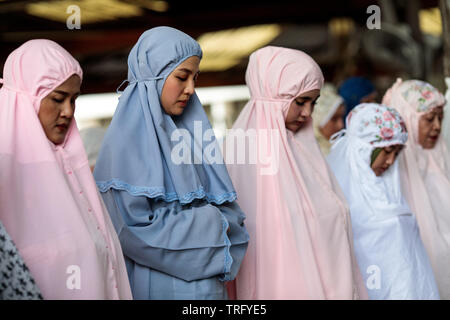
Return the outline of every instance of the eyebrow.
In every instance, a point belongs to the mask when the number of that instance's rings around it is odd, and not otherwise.
[[[66,96],[70,95],[70,93],[64,91],[58,90],[54,90],[53,92]],[[79,90],[78,92],[73,95],[80,95],[81,93]]]
[[[186,72],[190,74],[193,73],[192,70],[185,68],[180,68],[182,69],[178,69],[177,71],[181,71]],[[195,73],[198,74],[200,73],[200,70],[199,70]]]
[[[306,100],[304,101],[314,100],[312,99],[314,98],[310,97],[306,96],[308,97],[299,97],[295,100],[299,99]],[[320,95],[315,99],[316,101],[320,96]]]
[[[401,145],[398,147],[394,145],[389,145],[391,146],[388,146],[384,148],[385,150],[387,152],[391,152],[397,149],[399,150],[397,151],[401,151],[403,149],[404,145]],[[386,150],[387,148],[389,151]]]
[[[432,109],[434,110],[432,110],[427,113],[426,114],[426,119],[434,118],[433,119],[435,118],[433,117],[444,115],[444,112],[443,111],[439,111]]]

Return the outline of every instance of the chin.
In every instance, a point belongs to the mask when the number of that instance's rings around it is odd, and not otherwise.
[[[295,126],[297,127],[293,127],[287,128],[294,133],[295,133],[299,132],[302,128],[302,126]]]
[[[177,109],[173,110],[171,115],[175,116],[179,116],[183,114],[184,110],[183,108],[175,108]]]
[[[435,147],[436,143],[437,142],[426,142],[422,144],[423,149],[433,149]]]
[[[53,144],[58,145],[59,145],[63,143],[64,139],[49,139]]]

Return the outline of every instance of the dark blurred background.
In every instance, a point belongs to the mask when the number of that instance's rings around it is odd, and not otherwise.
[[[0,68],[10,52],[27,40],[35,38],[47,38],[58,42],[79,60],[85,72],[83,93],[112,92],[127,77],[127,54],[142,32],[156,26],[165,25],[177,28],[187,33],[199,41],[204,51],[198,87],[245,84],[244,76],[249,54],[260,47],[270,44],[300,49],[311,55],[322,67],[326,80],[337,85],[345,78],[352,75],[363,75],[371,79],[382,93],[398,76],[427,80],[444,91],[443,64],[444,46],[439,0],[388,0],[370,1],[366,0],[266,1],[211,1],[207,4],[195,1],[129,0],[52,0],[40,1],[0,0]],[[366,12],[369,5],[377,5],[381,10],[381,29],[369,29],[366,24],[372,14]],[[81,14],[80,29],[69,30],[66,23],[71,14],[67,9],[70,5],[78,5]]]

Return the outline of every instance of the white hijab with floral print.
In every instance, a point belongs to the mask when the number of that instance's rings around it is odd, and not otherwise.
[[[368,290],[369,299],[440,299],[431,266],[419,234],[417,223],[402,193],[399,168],[397,159],[381,176],[376,176],[370,167],[372,151],[376,148],[382,148],[394,145],[404,145],[408,138],[405,123],[397,111],[384,105],[367,103],[356,106],[346,118],[347,129],[341,131],[332,137],[333,145],[327,160],[346,196],[350,209],[355,251],[360,269]]]
[[[400,214],[410,210],[403,200],[400,188],[400,179],[397,161],[381,176],[377,177],[370,167],[372,151],[376,148],[382,148],[393,145],[404,145],[408,139],[408,135],[405,124],[397,111],[386,106],[373,103],[363,103],[354,108],[346,118],[346,129],[340,131],[331,138],[333,145],[330,154],[327,159],[329,163],[345,192],[348,187],[343,187],[351,184],[355,191],[350,193],[351,199],[347,198],[348,202],[359,203],[364,207],[368,207],[373,217],[383,215]]]

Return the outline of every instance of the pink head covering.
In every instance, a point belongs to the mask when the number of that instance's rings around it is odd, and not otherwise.
[[[439,137],[438,141],[433,149],[423,149],[418,140],[418,123],[421,116],[434,108],[445,104],[445,98],[439,91],[428,83],[417,80],[403,81],[399,78],[386,93],[383,99],[383,103],[397,109],[404,119],[410,135],[404,151],[400,154],[399,161],[402,184],[405,196],[412,210],[416,216],[423,241],[431,260],[441,298],[450,300],[450,216],[448,212],[450,205],[450,157],[443,138]]]
[[[72,121],[64,142],[57,146],[48,140],[38,118],[38,114],[42,99],[74,74],[82,78],[82,71],[79,64],[68,52],[53,41],[45,40],[31,40],[12,52],[5,63],[3,85],[0,92],[0,219],[17,246],[45,299],[99,299],[132,298],[120,245],[109,217],[101,201],[92,176],[75,120]]]
[[[336,181],[331,174],[315,140],[311,122],[295,134],[285,128],[285,117],[291,104],[296,97],[308,91],[321,88],[324,80],[320,69],[313,59],[301,51],[270,46],[258,50],[251,55],[246,75],[246,81],[252,95],[233,127],[234,132],[240,129],[245,132],[256,131],[258,138],[256,143],[258,153],[265,152],[275,170],[267,171],[261,158],[254,164],[230,164],[229,154],[237,151],[231,147],[229,135],[224,143],[229,172],[238,194],[238,201],[247,217],[246,223],[250,236],[249,246],[235,283],[237,299],[349,299],[367,296],[353,253],[351,228],[347,206]],[[270,141],[260,138],[269,136]]]

